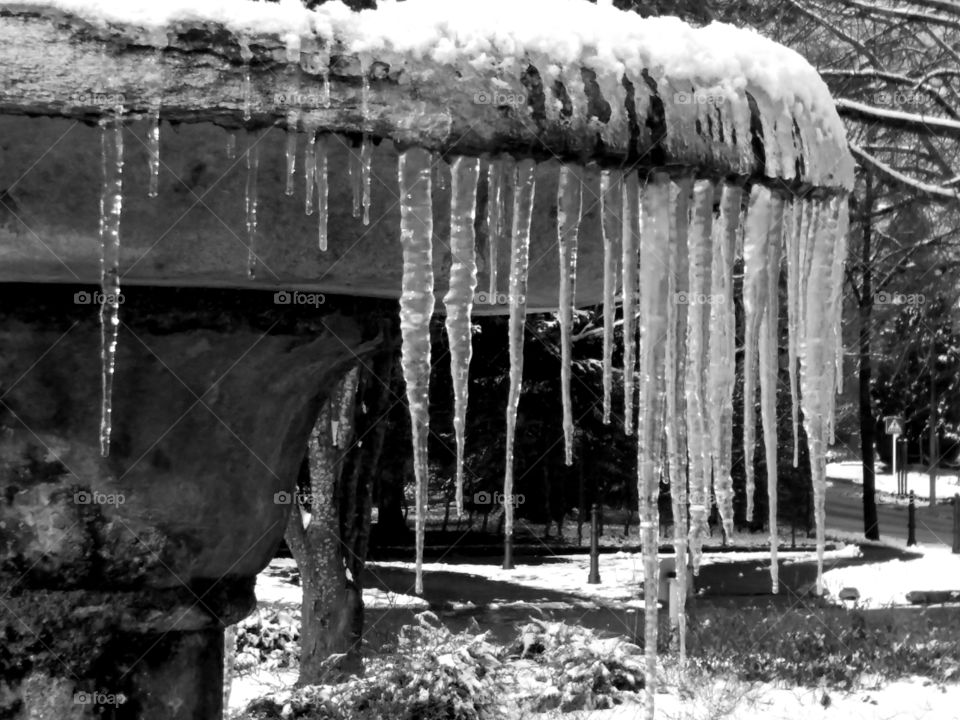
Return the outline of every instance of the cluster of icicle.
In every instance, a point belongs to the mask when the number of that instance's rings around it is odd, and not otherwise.
[[[799,409],[802,405],[815,487],[818,557],[818,591],[822,591],[824,451],[833,431],[833,394],[840,377],[840,299],[847,219],[843,198],[786,198],[759,184],[746,192],[740,185],[654,174],[643,182],[635,172],[602,171],[600,189],[604,260],[604,420],[611,421],[614,311],[620,286],[624,321],[625,430],[637,436],[637,473],[646,593],[647,717],[652,717],[656,673],[659,516],[657,501],[661,479],[669,479],[673,504],[678,593],[686,595],[688,560],[697,574],[711,507],[715,502],[726,534],[733,532],[733,490],[731,464],[735,354],[734,272],[739,244],[743,247],[745,330],[745,418],[752,424],[758,379],[769,498],[772,590],[777,593],[776,452],[776,388],[778,383],[779,287],[785,265],[790,388],[796,445]],[[400,160],[404,263],[402,312],[404,370],[412,423],[417,485],[417,591],[422,589],[423,520],[426,509],[426,443],[428,431],[429,321],[433,304],[431,158],[424,150],[408,150]],[[510,313],[508,339],[510,359],[504,489],[505,537],[512,538],[513,450],[523,370],[523,326],[536,167],[534,161],[497,158],[487,165],[489,268],[494,269],[505,216],[511,217],[509,268]],[[463,446],[470,354],[470,317],[477,280],[474,224],[479,168],[477,160],[459,157],[452,165],[451,237],[452,265],[445,302],[454,381],[458,504],[462,508]],[[572,460],[572,414],[569,392],[572,312],[574,307],[578,236],[584,189],[582,168],[561,167],[556,201],[562,360],[563,426],[567,460]],[[678,631],[681,658],[685,656],[685,618],[681,610]],[[751,458],[756,438],[745,432],[745,450]],[[505,199],[512,200],[512,212],[506,212]]]

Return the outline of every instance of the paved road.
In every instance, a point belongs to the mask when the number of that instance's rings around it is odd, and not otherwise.
[[[862,502],[859,485],[841,480],[831,480],[827,491],[826,510],[828,528],[863,534],[863,519]],[[926,504],[917,502],[917,539],[919,543],[952,545],[952,507],[948,505],[939,505],[932,511]],[[882,503],[878,503],[878,517],[881,540],[894,538],[907,541],[907,506]]]

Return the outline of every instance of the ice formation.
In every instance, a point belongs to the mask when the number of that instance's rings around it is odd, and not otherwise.
[[[101,455],[106,458],[109,454],[112,425],[112,403],[118,332],[119,327],[120,281],[119,265],[121,241],[120,230],[122,207],[123,173],[123,124],[119,116],[101,121],[101,142],[102,188],[100,198],[100,261],[101,273],[100,310],[99,314],[101,333],[101,405],[100,442]]]
[[[314,211],[316,202],[317,158],[318,157],[317,136],[311,133],[308,138],[307,146],[304,151],[304,161],[305,199],[304,210],[306,215],[312,215]]]
[[[360,157],[361,173],[360,180],[362,192],[362,209],[363,213],[362,218],[364,225],[369,225],[370,221],[371,193],[371,172],[373,145],[371,138],[368,134],[364,134],[361,145]]]
[[[247,271],[248,275],[251,279],[255,277],[258,262],[257,249],[257,218],[258,198],[257,179],[259,168],[259,136],[248,132],[248,146],[245,154],[246,170],[245,195],[245,206],[247,245],[248,252]]]
[[[410,417],[415,476],[416,573],[415,590],[418,595],[423,593],[422,569],[428,474],[429,392],[431,346],[430,341],[430,322],[434,307],[434,282],[432,241],[433,227],[431,187],[431,157],[428,151],[418,148],[403,151],[399,160],[399,176],[401,223],[401,241],[403,252],[403,280],[400,308],[402,344],[402,368]]]
[[[501,156],[492,160],[488,168],[487,222],[488,234],[488,304],[496,304],[498,292],[498,278],[499,250],[504,234],[505,215],[504,206],[506,193],[505,188],[509,178],[515,173],[515,162],[508,156]]]
[[[601,175],[601,185],[600,196],[603,240],[604,246],[603,307],[604,334],[603,339],[603,424],[609,424],[611,417],[614,334],[616,307],[617,273],[619,266],[621,223],[620,217],[622,198],[622,174],[614,171],[603,171]]]
[[[450,239],[451,262],[449,288],[444,300],[446,311],[446,327],[450,350],[454,398],[454,427],[456,439],[456,501],[458,516],[463,514],[463,497],[465,429],[469,384],[469,368],[472,355],[471,313],[477,284],[477,273],[474,224],[479,167],[479,159],[459,156],[454,161],[452,168]]]
[[[624,432],[630,436],[633,431],[633,412],[636,342],[636,303],[638,274],[639,218],[639,189],[637,172],[630,172],[624,175],[622,184],[621,225],[622,269],[622,303],[624,347],[623,352],[624,416]]]
[[[582,205],[582,169],[565,165],[560,170],[557,204],[558,241],[560,270],[559,283],[559,314],[561,337],[561,369],[562,423],[566,465],[573,465],[574,423],[570,388],[572,353],[572,328],[575,305],[578,239]]]
[[[318,247],[321,252],[326,251],[328,246],[328,196],[329,192],[328,173],[328,143],[326,135],[321,134],[314,142],[315,150],[312,164],[314,171],[317,194],[316,204],[318,227]]]
[[[295,128],[292,129],[288,127],[286,137],[285,159],[286,169],[286,177],[285,194],[293,197],[295,189],[295,176],[298,134]]]
[[[150,112],[146,140],[148,155],[149,181],[148,188],[148,196],[154,198],[158,196],[158,190],[160,159],[160,108],[158,103]]]

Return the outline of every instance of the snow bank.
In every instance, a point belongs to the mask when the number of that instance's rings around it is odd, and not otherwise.
[[[378,10],[353,13],[340,1],[327,3],[315,10],[307,10],[296,0],[266,3],[235,0],[109,0],[25,0],[16,6],[55,8],[76,15],[96,25],[128,24],[154,30],[176,23],[217,23],[238,34],[275,34],[297,44],[300,36],[311,33],[341,43],[347,52],[373,54],[379,51],[392,51],[445,64],[470,64],[476,68],[507,67],[526,57],[544,57],[559,66],[578,62],[600,73],[638,73],[643,69],[731,97],[748,86],[762,90],[776,104],[797,112],[799,104],[816,119],[824,132],[845,147],[845,133],[826,84],[803,56],[751,31],[716,22],[704,28],[692,28],[675,17],[649,18],[580,0],[484,0],[407,0],[403,2],[382,2]]]

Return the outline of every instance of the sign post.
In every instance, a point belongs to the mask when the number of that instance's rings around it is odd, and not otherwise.
[[[898,471],[897,454],[898,438],[903,432],[903,420],[902,416],[886,416],[884,419],[886,434],[892,436],[892,473],[894,473],[898,481],[898,486],[897,495],[904,495],[905,489],[901,487],[900,474]]]

